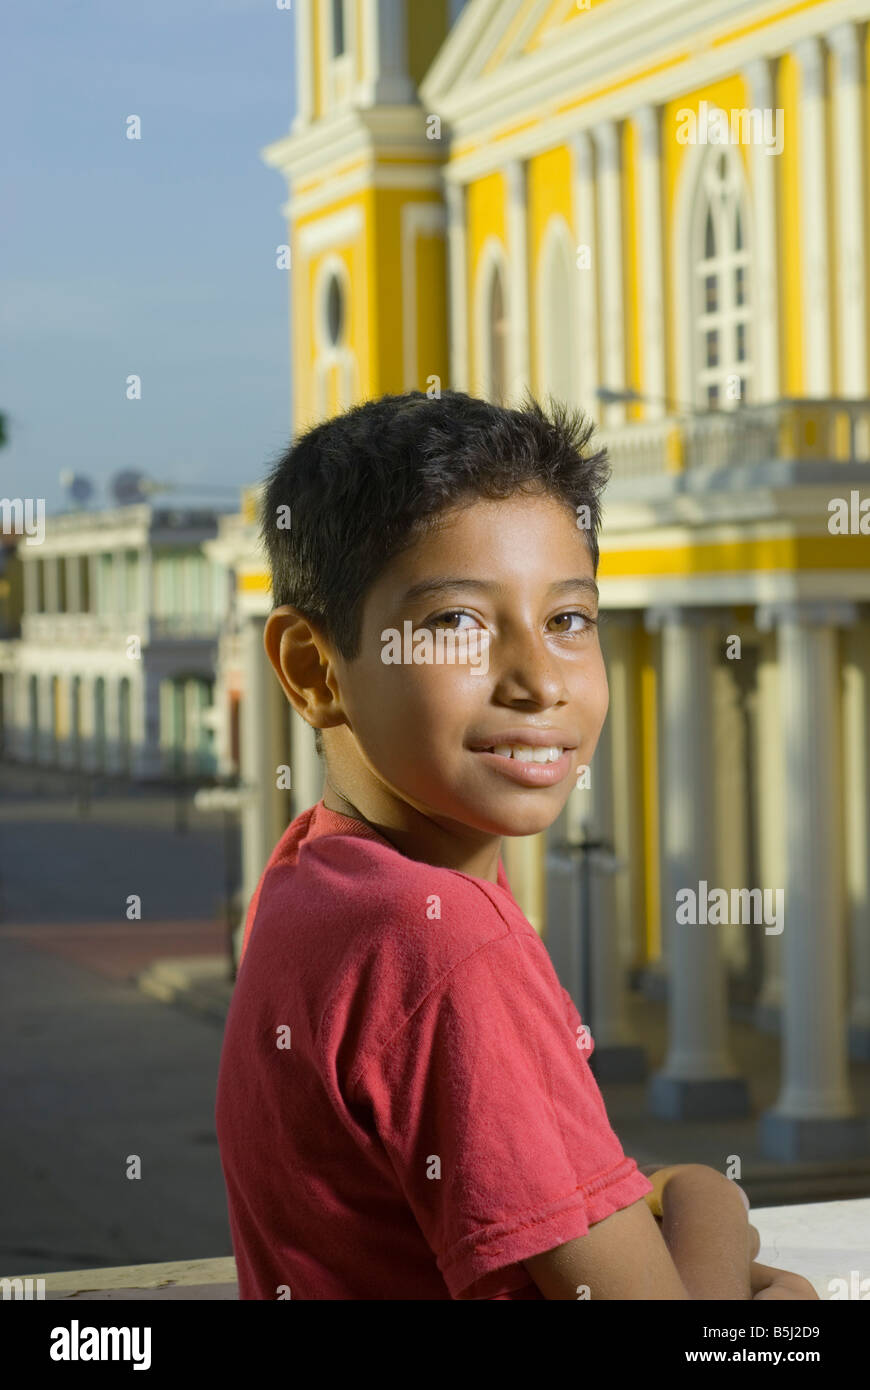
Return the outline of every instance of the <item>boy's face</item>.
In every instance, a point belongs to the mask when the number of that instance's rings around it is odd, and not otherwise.
[[[339,707],[347,723],[329,727],[330,780],[368,819],[384,824],[420,823],[409,808],[469,843],[482,836],[526,836],[546,829],[557,819],[576,783],[579,770],[591,760],[608,707],[608,686],[597,631],[597,593],[588,545],[568,508],[549,496],[517,496],[505,501],[475,500],[443,515],[438,527],[392,561],[365,596],[360,655],[349,663],[331,651]],[[465,660],[394,664],[383,659],[387,628],[404,635],[406,621],[414,633],[439,629],[470,634]],[[547,732],[547,743],[567,750],[556,764],[534,764],[532,774],[522,772],[523,764],[474,749],[483,742],[491,747],[529,729]],[[463,581],[446,591],[407,597],[408,589],[447,578]]]

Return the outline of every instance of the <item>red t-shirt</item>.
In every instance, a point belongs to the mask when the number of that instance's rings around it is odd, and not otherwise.
[[[241,1299],[534,1299],[542,1296],[519,1261],[562,1244],[653,1190],[611,1130],[600,1091],[588,1065],[590,1042],[571,998],[560,985],[544,943],[515,903],[500,860],[497,883],[406,857],[369,826],[327,809],[322,801],[293,820],[274,849],[248,910],[240,965],[227,1020],[217,1088],[216,1122]]]

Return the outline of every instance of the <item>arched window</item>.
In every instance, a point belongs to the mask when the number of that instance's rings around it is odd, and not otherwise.
[[[696,405],[708,409],[731,409],[751,397],[752,370],[750,252],[747,242],[748,208],[742,158],[733,147],[713,146],[708,149],[701,168],[693,224],[694,265],[692,319],[694,327],[693,361]]]
[[[502,271],[496,264],[492,269],[488,297],[486,321],[488,339],[486,395],[493,403],[500,404],[505,402],[507,386],[507,322]]]
[[[343,334],[345,322],[345,309],[343,288],[336,274],[332,273],[328,279],[325,292],[325,320],[327,337],[330,345],[337,347],[341,340]]]
[[[576,311],[575,305],[576,273],[572,257],[571,241],[567,226],[561,219],[556,219],[547,232],[542,260],[538,300],[537,333],[539,356],[539,384],[541,392],[572,405],[577,403]]]
[[[344,0],[332,0],[333,55],[337,57],[345,53]]]

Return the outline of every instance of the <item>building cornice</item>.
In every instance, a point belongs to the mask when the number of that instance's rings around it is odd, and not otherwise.
[[[683,0],[651,0],[644,8],[644,25],[638,25],[636,4],[609,4],[598,7],[573,24],[557,48],[545,47],[484,75],[441,92],[428,76],[419,87],[425,106],[441,115],[451,132],[451,158],[444,177],[465,183],[498,167],[508,158],[526,158],[567,140],[572,132],[604,121],[629,117],[638,106],[671,101],[678,95],[741,71],[751,60],[791,50],[800,41],[845,22],[867,18],[866,0],[836,0],[829,5],[800,10],[785,6],[768,24],[756,1],[708,0],[688,7]],[[481,147],[463,151],[470,142]]]

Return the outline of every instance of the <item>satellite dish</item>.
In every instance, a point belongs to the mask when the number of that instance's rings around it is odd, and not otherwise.
[[[76,473],[71,470],[66,470],[60,473],[60,482],[65,489],[70,500],[82,506],[86,506],[94,492],[94,485],[91,479],[84,475]]]
[[[147,481],[145,474],[135,470],[123,470],[112,477],[109,489],[114,500],[120,505],[126,505],[146,501]]]

